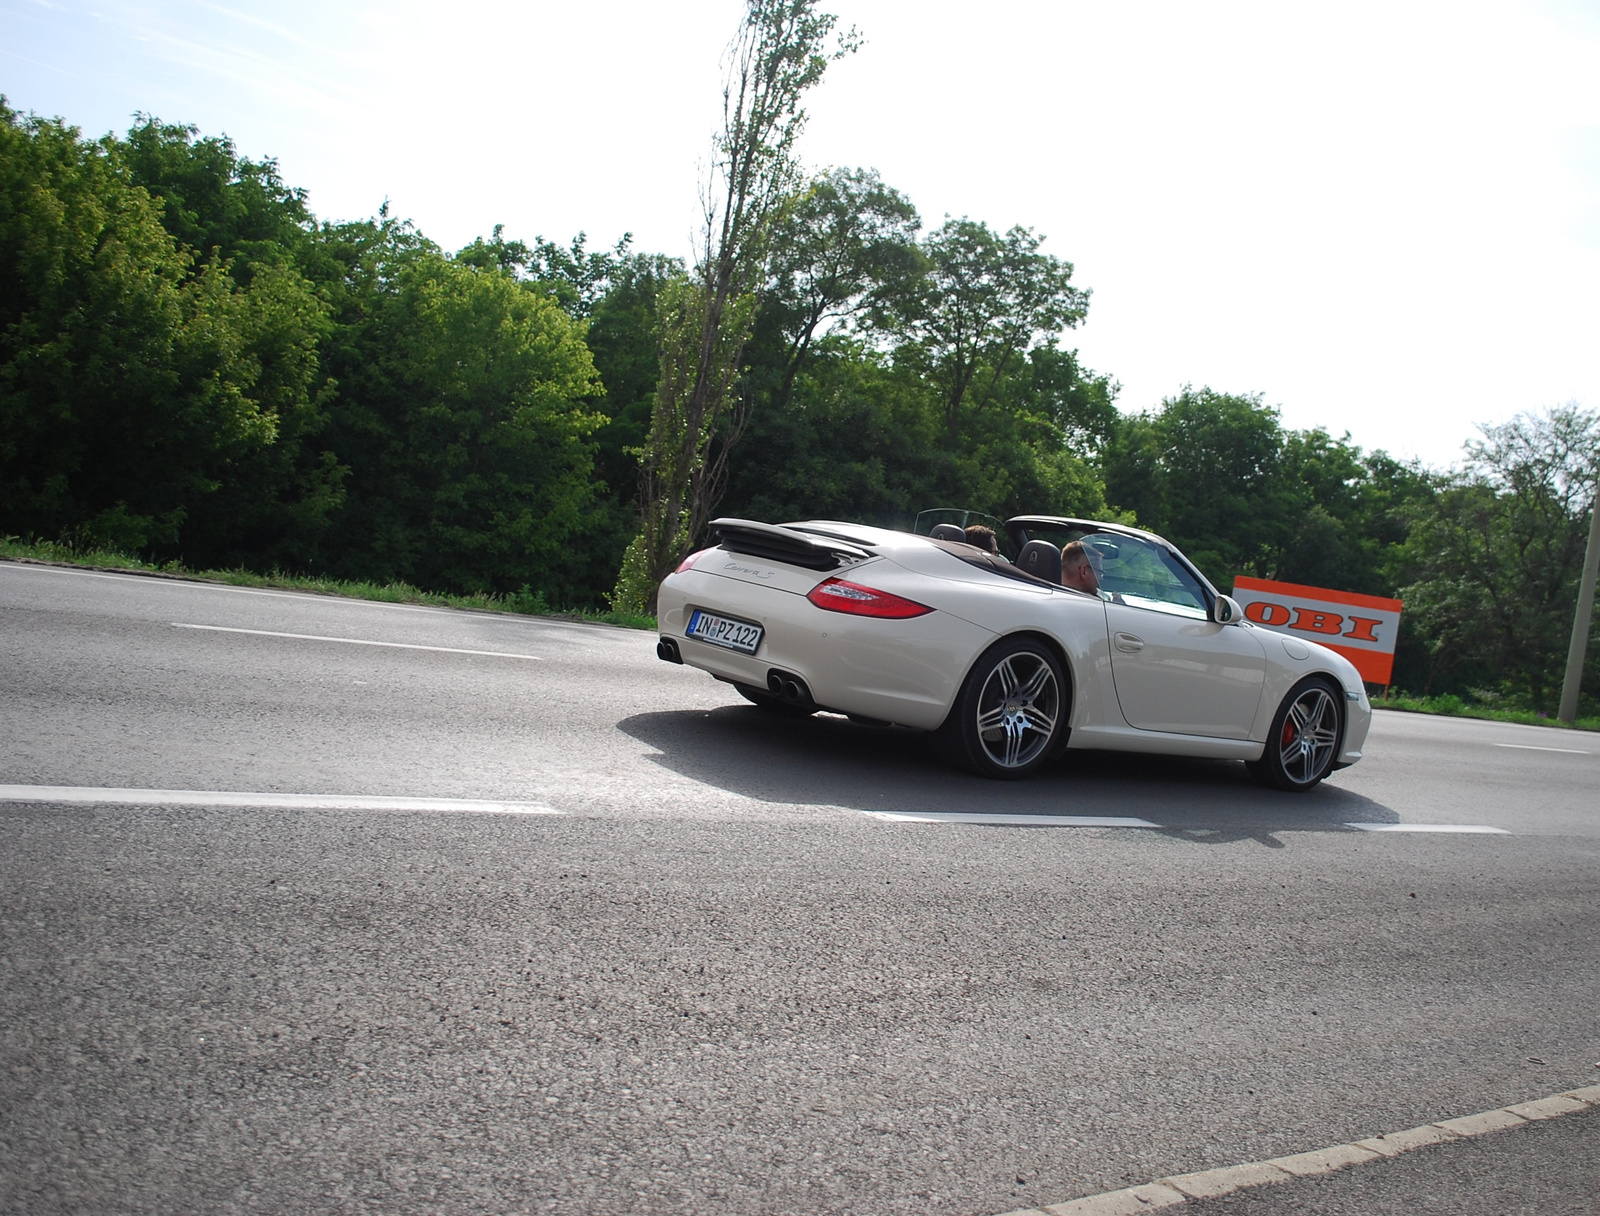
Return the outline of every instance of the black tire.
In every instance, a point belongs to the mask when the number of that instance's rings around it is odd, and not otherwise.
[[[757,688],[741,683],[737,683],[733,686],[749,702],[759,708],[779,716],[794,717],[807,717],[817,712],[817,706],[801,706],[783,700]]]
[[[946,723],[946,733],[966,766],[980,775],[997,779],[1018,779],[1030,776],[1049,760],[1065,727],[1071,697],[1057,657],[1044,643],[1027,638],[1002,639],[983,653],[969,672]]]
[[[1337,757],[1343,727],[1342,712],[1343,696],[1336,686],[1324,677],[1314,676],[1301,681],[1290,690],[1274,717],[1262,758],[1246,765],[1250,772],[1262,784],[1284,791],[1302,793],[1312,789],[1328,775]]]

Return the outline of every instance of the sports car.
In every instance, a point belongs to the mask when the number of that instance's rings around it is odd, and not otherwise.
[[[1152,533],[1111,523],[1028,514],[1004,522],[1002,542],[1016,560],[967,544],[959,527],[939,525],[928,535],[826,520],[774,525],[737,518],[712,521],[716,546],[690,554],[659,587],[659,657],[706,671],[763,709],[780,714],[843,713],[856,720],[943,732],[956,756],[979,775],[1024,778],[1067,749],[1098,749],[1240,760],[1263,784],[1299,793],[1360,758],[1372,715],[1363,682],[1351,662],[1327,648],[1255,626],[1171,544]],[[1097,593],[1062,585],[1061,548],[1079,540],[1099,575]]]

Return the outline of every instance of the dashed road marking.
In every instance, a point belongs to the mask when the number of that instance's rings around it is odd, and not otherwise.
[[[866,811],[865,814],[884,821],[918,823],[957,823],[1008,826],[1115,827],[1136,828],[1156,828],[1161,826],[1144,819],[1123,817],[964,813],[948,812],[910,812]]]
[[[943,823],[1030,827],[1095,827],[1160,829],[1178,825],[1163,825],[1142,818],[1099,816],[1075,816],[1016,814],[991,814],[968,812],[863,811],[867,816],[886,822],[934,824]],[[1511,834],[1508,830],[1487,825],[1401,824],[1350,822],[1342,826],[1363,831],[1465,834]],[[1188,831],[1219,830],[1184,827]]]
[[[1351,822],[1344,825],[1361,831],[1376,832],[1443,833],[1456,834],[1512,834],[1506,829],[1484,825],[1470,825],[1415,823],[1379,823]]]
[[[1537,745],[1522,745],[1503,743],[1496,743],[1495,746],[1503,748],[1522,750],[1536,750],[1546,752],[1553,752],[1569,754],[1588,755],[1593,754],[1586,750],[1543,746]]]
[[[0,802],[63,803],[69,804],[191,806],[218,808],[402,811],[536,815],[564,815],[563,811],[543,803],[500,800],[329,794],[293,794],[270,792],[207,791],[32,785],[0,785]]]
[[[1408,1130],[1275,1159],[1167,1177],[1142,1185],[1012,1212],[1005,1216],[1125,1216],[1154,1209],[1179,1207],[1194,1199],[1213,1198],[1251,1187],[1284,1183],[1296,1177],[1310,1177],[1395,1156],[1431,1145],[1480,1136],[1524,1124],[1600,1106],[1600,1086],[1593,1086],[1534,1101],[1456,1119],[1443,1120]]]
[[[171,622],[173,627],[185,629],[301,640],[448,653],[475,656],[500,657],[534,661],[544,661],[542,657],[526,654],[478,650],[319,635],[314,635],[210,625]]]

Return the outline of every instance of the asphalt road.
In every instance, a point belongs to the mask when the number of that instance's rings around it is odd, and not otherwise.
[[[595,626],[381,605],[0,563],[0,785],[516,800],[558,815],[0,800],[0,1211],[998,1213],[1196,1170],[1279,1156],[1544,1096],[1600,1080],[1600,743],[1593,735],[1380,713],[1363,761],[1304,798],[1256,789],[1236,764],[1072,754],[1028,784],[993,784],[951,770],[926,737],[823,716],[799,722],[768,717],[702,674],[656,661],[650,635]],[[1593,1184],[1592,1122],[1494,1148],[1579,1195]],[[1003,826],[919,819],[988,814],[1138,816],[1156,829]],[[1388,1176],[1376,1165],[1335,1176],[1359,1190]],[[1367,830],[1456,825],[1500,832]]]

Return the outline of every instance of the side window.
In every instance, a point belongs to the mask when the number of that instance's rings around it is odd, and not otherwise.
[[[1102,564],[1101,587],[1104,592],[1114,593],[1129,605],[1202,620],[1208,619],[1206,595],[1198,581],[1165,549],[1138,539],[1101,533],[1086,537],[1084,543],[1098,551]]]

